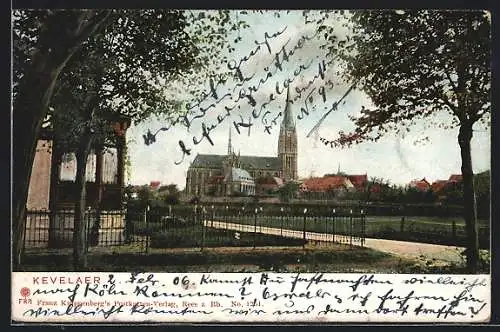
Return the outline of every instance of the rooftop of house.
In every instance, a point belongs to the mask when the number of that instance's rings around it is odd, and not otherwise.
[[[363,174],[365,175],[346,175],[347,177],[355,187],[361,187],[365,186],[368,180],[367,175],[368,174]]]
[[[445,189],[447,187],[448,183],[448,181],[444,180],[438,180],[434,182],[433,182],[431,186],[433,192],[438,193]]]
[[[413,180],[410,182],[410,186],[416,188],[420,190],[429,190],[427,189],[431,188],[431,184],[427,181],[425,177],[423,179],[419,180]]]
[[[351,182],[347,177],[341,176],[328,176],[326,177],[305,179],[300,188],[304,191],[325,191],[342,188],[351,188],[354,186]]]
[[[461,182],[462,180],[462,175],[460,174],[454,174],[450,175],[450,176],[448,180],[450,182]]]

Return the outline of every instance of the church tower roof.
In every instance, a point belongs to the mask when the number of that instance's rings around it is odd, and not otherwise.
[[[283,119],[281,126],[282,128],[291,130],[295,129],[295,124],[294,122],[292,108],[291,109],[292,102],[289,97],[289,92],[290,86],[288,86],[287,91],[286,105],[285,107]]]

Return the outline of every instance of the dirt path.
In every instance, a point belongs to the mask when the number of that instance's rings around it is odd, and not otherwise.
[[[364,243],[364,247],[392,254],[398,256],[408,258],[417,258],[423,255],[428,259],[432,259],[449,262],[453,262],[457,263],[463,261],[459,253],[465,248],[461,248],[454,246],[450,246],[413,242],[391,240],[366,238]],[[216,221],[205,221],[205,225],[216,228],[221,228],[244,232],[252,232],[256,231],[260,233],[285,236],[285,237],[304,238],[304,232],[300,231],[258,226],[255,229],[254,226],[234,223],[228,223]],[[305,236],[307,240],[320,241],[332,241],[333,235],[329,234],[310,232],[305,232]],[[355,246],[360,242],[354,242]]]
[[[466,248],[460,247],[414,242],[366,238],[365,247],[384,252],[390,253],[399,256],[409,258],[417,258],[423,255],[428,259],[434,259],[449,262],[460,263],[463,259],[459,253]]]

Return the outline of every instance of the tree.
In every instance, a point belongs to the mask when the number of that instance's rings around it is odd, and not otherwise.
[[[491,179],[489,170],[482,172],[475,175],[475,187],[477,195],[478,213],[478,217],[484,219],[490,219],[490,201],[491,197],[490,192],[490,183]]]
[[[228,11],[215,11],[201,17],[190,16],[191,21],[187,25],[183,12],[177,11],[147,10],[86,10],[58,11],[42,10],[36,11],[22,10],[15,12],[13,22],[14,60],[14,138],[15,142],[14,157],[14,191],[13,196],[14,214],[13,218],[15,265],[19,263],[22,248],[21,244],[23,236],[25,206],[37,139],[43,121],[46,117],[55,86],[61,72],[81,47],[88,44],[88,38],[94,36],[108,42],[108,57],[133,59],[132,63],[122,63],[121,66],[128,65],[137,70],[146,68],[151,80],[162,79],[158,73],[171,72],[181,73],[176,69],[190,67],[189,77],[203,79],[207,75],[200,75],[196,64],[206,67],[208,63],[219,60],[217,55],[220,50],[229,28],[240,28],[229,19]],[[145,116],[146,112],[140,112],[145,105],[150,114],[160,110],[161,114],[166,108],[150,107],[151,95],[145,100],[141,98],[144,92],[137,88],[129,91],[140,92],[136,95],[130,94],[124,99],[114,99],[114,107],[122,111],[127,105],[130,112],[138,111],[137,116]],[[166,48],[177,49],[179,40],[189,42],[195,52],[179,53],[162,53]],[[124,83],[123,89],[128,91],[130,80],[115,79],[116,84]],[[179,54],[185,59],[181,66],[175,66]],[[172,23],[181,22],[182,29],[172,29]],[[205,19],[214,23],[209,26],[199,26]],[[117,71],[115,78],[122,78],[123,71]],[[79,54],[85,61],[85,51]],[[175,34],[176,38],[164,38]],[[134,78],[133,74],[128,70],[127,74]],[[171,101],[163,97],[161,101]],[[105,32],[98,29],[106,27]],[[201,56],[194,59],[197,54]]]
[[[105,10],[67,11],[47,10],[35,10],[31,11],[16,11],[13,15],[13,119],[13,162],[15,166],[13,170],[13,214],[12,218],[14,266],[20,262],[24,232],[25,207],[37,140],[42,123],[46,115],[55,84],[60,73],[70,58],[74,55],[85,40],[90,36],[96,33],[108,18],[111,12]]]
[[[478,237],[476,219],[476,208],[471,153],[471,140],[473,136],[473,126],[477,124],[488,125],[490,106],[491,23],[489,13],[482,11],[421,11],[355,11],[350,19],[353,32],[352,44],[348,47],[339,47],[338,53],[345,62],[345,78],[367,94],[374,105],[373,109],[362,108],[360,115],[352,117],[356,129],[349,133],[340,132],[335,142],[339,146],[347,146],[365,141],[376,141],[389,131],[406,132],[419,119],[425,119],[424,123],[429,127],[437,124],[443,128],[458,128],[458,142],[461,154],[463,183],[464,215],[468,240],[467,261],[468,269],[473,272],[477,271],[478,255]],[[439,113],[449,114],[449,121],[434,117]]]
[[[162,12],[157,16],[133,12],[126,17],[132,21],[147,21],[151,26],[145,45],[133,40],[139,37],[132,32],[125,37],[115,30],[124,29],[133,24],[121,23],[117,20],[110,23],[103,29],[103,33],[95,35],[87,40],[80,53],[74,56],[65,68],[56,86],[57,92],[52,101],[55,138],[60,150],[75,150],[77,169],[75,182],[78,198],[75,205],[73,240],[75,269],[81,269],[86,267],[84,218],[86,206],[86,165],[92,146],[103,146],[106,141],[114,137],[111,130],[111,120],[117,114],[131,118],[138,122],[155,113],[165,112],[171,115],[176,112],[175,104],[164,96],[158,80],[171,80],[196,63],[196,51],[187,34],[183,33],[186,24],[182,13],[177,11]],[[143,52],[148,54],[147,59],[136,58]],[[144,27],[142,33],[149,30]]]
[[[281,202],[285,202],[286,203],[290,202],[290,200],[296,197],[300,186],[298,183],[292,181],[288,181],[290,182],[287,182],[282,186],[278,189],[278,194]]]
[[[150,187],[148,185],[144,185],[139,188],[137,192],[137,197],[142,206],[147,206],[152,198],[153,198],[153,194]]]
[[[159,197],[169,205],[174,205],[179,203],[181,193],[176,184],[170,184],[165,186],[161,186],[158,191],[159,193]]]

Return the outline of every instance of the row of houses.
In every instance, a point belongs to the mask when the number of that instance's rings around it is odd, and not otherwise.
[[[351,175],[340,173],[327,175],[321,177],[313,177],[300,181],[300,194],[303,198],[320,199],[326,196],[334,196],[338,197],[348,192],[369,192],[373,193],[380,192],[384,184],[380,183],[369,183],[367,174],[361,175]],[[453,174],[446,180],[437,180],[431,183],[425,178],[411,181],[407,187],[417,189],[418,191],[425,192],[431,191],[437,195],[441,195],[448,189],[454,188],[462,182],[462,175],[458,174]]]
[[[434,193],[438,195],[444,192],[445,190],[456,187],[458,185],[462,182],[462,174],[453,174],[446,180],[437,180],[431,183],[425,178],[418,180],[414,180],[410,182],[409,186],[423,192],[429,191],[433,191]]]
[[[321,199],[339,197],[347,193],[354,192],[366,192],[375,193],[380,192],[384,184],[369,182],[367,174],[347,174],[338,172],[337,174],[327,174],[321,177],[312,177],[295,181],[298,185],[300,197],[308,199]],[[453,174],[446,180],[437,180],[432,183],[425,178],[411,181],[407,187],[417,189],[418,191],[425,192],[431,191],[438,195],[442,194],[445,190],[456,187],[462,180],[461,174]],[[264,177],[259,180],[259,191],[249,193],[249,196],[264,196],[269,193],[277,191],[284,183],[280,178],[270,177]],[[152,181],[149,188],[157,191],[160,187],[160,181]]]

